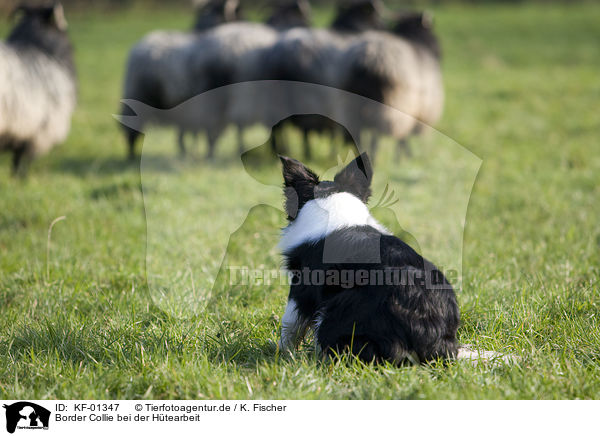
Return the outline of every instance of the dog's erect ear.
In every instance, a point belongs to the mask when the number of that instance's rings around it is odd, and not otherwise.
[[[314,188],[319,182],[318,176],[312,171],[297,160],[283,156],[279,156],[282,163],[283,169],[285,200],[285,207],[289,220],[295,219],[301,207],[307,202],[314,198]]]
[[[334,182],[342,189],[355,195],[365,203],[367,202],[371,194],[370,186],[372,178],[372,168],[366,152],[364,152],[351,162],[334,177]]]
[[[294,187],[300,184],[310,184],[315,185],[319,183],[318,176],[312,171],[300,162],[295,159],[283,156],[279,156],[283,166],[283,172],[284,182],[286,187]]]

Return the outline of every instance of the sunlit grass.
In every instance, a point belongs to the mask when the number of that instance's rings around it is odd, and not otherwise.
[[[440,184],[442,168],[428,168],[427,147],[439,147],[446,135],[483,160],[467,209],[463,248],[463,283],[457,294],[462,311],[461,342],[520,355],[520,362],[510,366],[474,366],[461,362],[445,366],[401,368],[364,366],[350,358],[338,363],[318,361],[307,343],[295,357],[277,356],[275,345],[287,290],[277,283],[228,286],[205,272],[228,264],[277,269],[281,263],[275,247],[279,227],[284,225],[277,166],[267,165],[249,173],[233,159],[233,134],[225,138],[214,164],[204,162],[202,139],[191,163],[176,158],[175,133],[161,130],[155,153],[150,146],[142,166],[125,162],[125,144],[112,114],[117,111],[127,48],[153,28],[186,28],[190,23],[185,11],[139,11],[108,15],[78,13],[70,18],[80,80],[79,104],[68,141],[35,163],[25,183],[8,178],[8,156],[0,158],[0,396],[4,398],[484,398],[597,398],[600,391],[600,299],[597,282],[600,271],[600,155],[598,105],[600,94],[598,45],[600,8],[592,4],[579,6],[446,6],[434,11],[443,45],[447,104],[439,135],[413,142],[414,157],[396,163],[385,148],[376,165],[375,199],[389,180],[395,180],[398,202],[395,217],[383,214],[384,224],[409,231],[430,257],[446,263],[434,249],[448,238],[444,215],[435,220],[421,218],[437,204],[454,204],[451,197],[433,198],[432,189]],[[164,304],[157,296],[153,272],[167,271],[160,281],[171,289],[196,291],[192,307]],[[174,217],[193,230],[199,225],[205,233],[170,234]],[[48,226],[59,216],[68,217],[54,226],[49,256],[46,260]],[[330,169],[326,150],[313,163],[320,173]],[[189,268],[177,260],[177,249],[192,256]],[[259,186],[265,204],[253,209]],[[174,206],[189,205],[181,214]]]

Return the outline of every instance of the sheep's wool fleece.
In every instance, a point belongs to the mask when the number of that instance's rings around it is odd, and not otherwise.
[[[181,32],[167,31],[155,31],[143,38],[131,51],[129,57],[125,82],[124,98],[140,99],[144,101],[147,93],[156,91],[144,89],[150,83],[162,90],[164,101],[160,103],[167,107],[173,106],[191,97],[189,90],[192,86],[187,67],[187,59],[194,46],[197,38],[194,34]]]
[[[76,87],[74,79],[68,69],[54,59],[35,49],[31,49],[18,52],[6,43],[0,42],[0,101],[0,132],[15,141],[30,140],[33,146],[31,153],[38,154],[46,152],[55,144],[64,141],[70,129],[70,119],[76,103]]]

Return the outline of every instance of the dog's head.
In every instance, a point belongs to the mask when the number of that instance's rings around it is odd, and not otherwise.
[[[318,198],[324,198],[336,193],[346,192],[355,196],[366,204],[371,194],[372,169],[367,153],[363,153],[335,175],[333,181],[320,181],[315,173],[300,162],[292,158],[280,156],[283,167],[285,202],[285,209],[288,215],[288,220],[293,221],[297,216],[299,212],[308,201]]]

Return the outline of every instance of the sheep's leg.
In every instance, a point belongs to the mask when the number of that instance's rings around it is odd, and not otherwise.
[[[340,141],[340,136],[337,131],[333,130],[331,135],[331,139],[330,143],[329,154],[330,159],[335,159],[336,154],[338,146],[338,144]]]
[[[410,144],[407,137],[401,139],[397,140],[396,147],[396,154],[395,159],[398,163],[399,162],[403,153],[407,155],[405,156],[411,157],[412,153],[410,148]]]
[[[15,177],[22,177],[26,176],[29,165],[31,161],[30,149],[30,145],[27,143],[22,143],[17,145],[17,146],[14,150],[12,162],[12,175]]]
[[[214,132],[208,131],[207,134],[207,143],[208,147],[207,154],[207,159],[211,161],[214,160],[215,147],[216,145],[217,139],[217,135],[214,134]]]
[[[197,130],[187,131],[188,135],[188,139],[190,136],[192,137],[191,142],[188,142],[188,145],[191,144],[191,149],[189,149],[190,152],[191,151],[194,156],[197,156],[198,152],[199,144],[199,140],[198,135],[199,137],[199,133]],[[187,145],[186,147],[186,152],[188,151]]]
[[[303,128],[303,139],[304,157],[307,161],[312,159],[311,146],[309,138],[309,130],[305,128]]]
[[[238,125],[237,132],[237,138],[238,152],[240,156],[244,153],[245,148],[244,139],[244,129],[242,125]]]
[[[137,137],[139,136],[139,132],[136,131],[132,129],[128,129],[127,131],[128,151],[128,158],[133,161],[136,157],[135,146]]]
[[[276,124],[272,129],[270,141],[271,150],[275,155],[282,154],[287,154],[288,149],[285,145],[285,141],[281,140],[285,126],[280,124]]]
[[[338,129],[338,134],[343,149],[348,147],[354,155],[357,156],[364,150],[363,143],[363,133],[361,129],[357,133],[357,142],[349,131],[345,129]]]
[[[336,151],[337,151],[340,140],[340,135],[334,127],[333,129],[329,130],[328,130],[323,134],[327,135],[327,142],[329,145],[329,158],[334,159],[336,155]]]
[[[181,128],[178,133],[178,141],[179,153],[182,158],[186,156],[185,135],[185,131]]]
[[[208,142],[208,146],[207,159],[211,161],[214,160],[214,156],[215,144],[214,138],[209,137]]]
[[[275,155],[279,154],[280,150],[279,141],[278,141],[281,129],[281,125],[279,123],[272,127],[270,141],[270,145],[272,153]]]
[[[199,139],[198,138],[198,131],[194,131],[192,132],[193,138],[193,148],[197,151]]]
[[[374,132],[372,132],[371,137],[370,150],[370,154],[371,162],[374,162],[379,144],[379,140],[378,135]]]
[[[273,134],[273,138],[277,138],[277,143],[275,144],[275,148],[274,150],[277,155],[277,153],[287,155],[288,153],[288,148],[285,141],[286,138],[284,137],[285,127],[284,125],[280,125],[280,126],[277,130],[277,132]]]
[[[274,133],[273,133],[270,139],[269,143],[271,151],[274,155],[277,155],[278,153],[278,146],[276,138]]]

